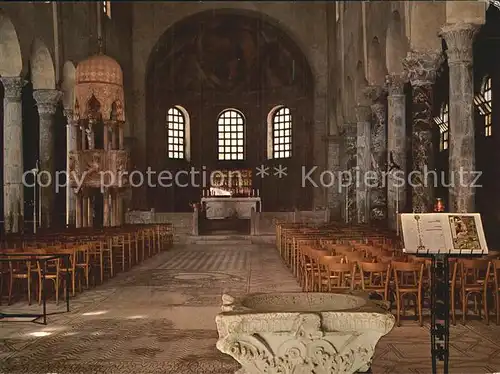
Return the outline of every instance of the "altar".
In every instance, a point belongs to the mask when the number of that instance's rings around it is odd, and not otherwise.
[[[210,197],[203,197],[201,200],[202,208],[205,212],[206,218],[211,220],[222,219],[228,219],[232,218],[237,219],[250,219],[252,208],[254,208],[256,212],[261,212],[261,197],[234,197],[212,196]]]

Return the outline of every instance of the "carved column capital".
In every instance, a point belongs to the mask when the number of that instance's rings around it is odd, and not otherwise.
[[[371,120],[372,112],[370,106],[361,105],[357,105],[355,108],[355,113],[357,121],[358,122],[368,122]]]
[[[410,51],[402,62],[406,74],[412,86],[422,86],[434,84],[439,70],[444,60],[444,55],[440,52],[420,52]]]
[[[356,136],[357,132],[357,124],[355,123],[345,123],[343,126],[343,134],[345,137],[349,137]]]
[[[33,96],[37,104],[38,111],[40,115],[48,114],[52,115],[55,114],[56,109],[59,101],[62,97],[62,92],[57,90],[49,89],[42,89],[33,91]]]
[[[378,102],[371,105],[371,109],[376,118],[379,123],[385,122],[386,112],[386,106],[383,104]]]
[[[4,97],[8,100],[17,101],[21,100],[21,95],[23,86],[27,83],[23,78],[19,77],[1,77],[0,80],[2,82],[4,89]]]
[[[390,74],[392,75],[387,75],[385,81],[385,86],[389,96],[403,96],[404,94],[404,86],[407,80],[406,76],[397,75],[395,74]]]
[[[446,42],[447,47],[446,54],[448,57],[448,64],[461,63],[472,63],[473,57],[473,41],[480,27],[478,24],[458,23],[456,24],[450,24],[446,25],[441,29],[440,36],[443,37]]]
[[[384,88],[384,87],[376,85],[371,85],[373,86],[367,86],[367,87],[363,89],[363,93],[366,98],[372,103],[378,102],[382,101],[385,97],[387,93]]]

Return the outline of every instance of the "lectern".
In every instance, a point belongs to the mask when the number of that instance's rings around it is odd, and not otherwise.
[[[476,213],[413,213],[411,214],[401,214],[401,220],[404,244],[404,253],[431,258],[431,342],[432,368],[433,374],[437,373],[438,362],[443,362],[444,373],[448,374],[449,348],[449,326],[450,316],[449,257],[474,257],[486,255],[488,250],[485,238],[480,214]]]

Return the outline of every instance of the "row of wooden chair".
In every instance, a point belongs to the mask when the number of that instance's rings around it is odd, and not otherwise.
[[[43,279],[50,282],[53,286],[57,304],[59,300],[59,292],[61,287],[65,287],[67,276],[70,280],[70,287],[72,295],[76,295],[77,283],[81,292],[83,282],[86,288],[90,288],[90,280],[92,275],[95,283],[103,283],[105,279],[113,277],[120,271],[125,271],[138,264],[147,258],[171,247],[173,243],[173,232],[171,223],[160,225],[136,225],[117,228],[108,228],[100,230],[69,230],[61,232],[44,232],[31,236],[9,236],[2,244],[0,260],[0,303],[3,295],[3,284],[8,280],[8,304],[12,302],[14,285],[20,281],[27,287],[28,303],[31,304],[32,294],[32,283],[35,283],[38,303],[42,302]]]
[[[406,302],[410,298],[414,299],[415,314],[422,326],[424,302],[430,298],[431,284],[430,260],[402,254],[400,242],[390,233],[365,227],[343,227],[339,225],[332,225],[317,227],[304,224],[277,223],[276,225],[276,246],[285,263],[292,271],[305,291],[310,292],[338,292],[357,288],[379,294],[381,298],[395,302],[397,323],[400,324],[401,312],[405,312]],[[473,297],[475,308],[480,316],[479,303],[484,311],[485,322],[489,322],[488,300],[493,300],[497,323],[500,324],[500,260],[493,259],[469,259],[451,260],[450,285],[451,312],[453,323],[457,323],[455,314],[458,304],[462,312],[462,321],[465,323],[469,307],[469,299]]]

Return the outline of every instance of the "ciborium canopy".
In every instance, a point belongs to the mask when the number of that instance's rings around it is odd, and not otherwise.
[[[74,112],[78,120],[87,120],[97,114],[104,122],[113,121],[125,123],[124,102],[123,75],[121,67],[115,59],[101,53],[89,58],[79,63],[76,68],[75,87],[75,108]],[[92,103],[98,103],[97,108]]]

